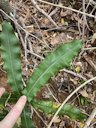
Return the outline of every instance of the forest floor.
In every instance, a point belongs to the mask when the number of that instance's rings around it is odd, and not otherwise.
[[[25,81],[31,75],[34,70],[47,54],[54,50],[58,46],[63,43],[69,42],[75,39],[83,39],[83,46],[82,50],[78,56],[74,60],[71,65],[70,69],[63,69],[55,76],[50,80],[46,87],[42,88],[40,92],[37,97],[40,99],[50,99],[54,101],[56,100],[61,103],[65,100],[68,95],[72,93],[81,83],[90,79],[96,76],[96,2],[92,0],[88,1],[88,0],[46,0],[47,3],[39,2],[39,0],[35,4],[34,0],[20,0],[14,1],[10,0],[10,7],[12,8],[14,16],[14,23],[15,19],[21,27],[18,30],[18,26],[14,26],[18,34],[20,39],[22,52],[21,56],[22,62],[22,74]],[[90,117],[93,110],[96,109],[96,80],[89,83],[83,88],[76,93],[68,102],[73,105],[76,106]],[[66,116],[59,116],[54,122],[51,127],[54,128],[82,128],[82,127],[86,121],[81,123],[81,122],[75,120],[75,121]],[[34,112],[32,117],[35,124],[37,128],[41,128],[45,127],[44,121],[47,125],[52,118],[52,116],[46,117],[43,113],[36,110],[39,113]],[[0,86],[4,86],[8,90],[7,80],[6,73],[3,69],[3,62],[0,57]],[[92,121],[89,128],[96,128],[96,117],[95,115]]]

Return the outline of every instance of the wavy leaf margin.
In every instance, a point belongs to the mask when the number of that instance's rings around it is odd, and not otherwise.
[[[43,112],[48,116],[50,114],[54,114],[58,109],[61,104],[59,103],[58,103],[51,101],[36,100],[32,101],[31,103],[34,108],[39,110]],[[61,110],[58,114],[59,115],[66,115],[73,119],[75,119],[81,121],[82,121],[88,117],[83,113],[76,107],[71,105],[72,104],[65,104]]]
[[[29,103],[37,94],[37,93],[41,88],[42,87],[47,83],[50,78],[51,77],[57,73],[60,69],[69,67],[72,60],[78,53],[82,47],[83,44],[81,40],[75,40],[69,43],[63,44],[57,48],[54,52],[50,53],[41,63],[38,67],[39,68],[35,69],[32,75],[28,81],[27,87],[24,89],[23,94],[27,96]]]
[[[19,96],[20,94],[20,90],[22,90],[23,89],[22,78],[21,66],[20,57],[20,45],[19,40],[16,36],[12,26],[11,25],[11,24],[5,21],[2,24],[2,32],[0,34],[0,40],[1,52],[1,56],[4,62],[4,65],[3,66],[7,73],[8,80],[8,84],[13,88],[11,89],[15,92],[18,92]]]

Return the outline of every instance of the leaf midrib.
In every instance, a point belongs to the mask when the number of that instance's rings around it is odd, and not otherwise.
[[[61,57],[66,56],[66,55],[69,51],[68,50],[72,51],[73,53],[73,50],[78,46],[76,45],[72,50],[68,48],[67,47],[68,51],[67,49],[68,52],[65,53],[59,57],[58,56],[59,59],[54,60],[52,64],[51,63],[51,67],[50,65],[48,69],[47,67],[47,71],[46,69],[43,73],[37,80],[29,91],[28,94],[29,97],[30,93],[34,87],[42,77],[45,73],[46,75],[46,73],[57,61],[61,59]],[[64,61],[64,63],[65,63],[65,62]]]
[[[12,73],[15,84],[14,87],[16,84],[16,86],[18,93],[19,94],[20,94],[19,91],[17,84],[17,83],[14,76],[15,76],[14,73],[12,66],[13,68],[12,64],[13,66],[12,60],[12,56],[10,51],[11,51],[10,47],[9,38],[8,38],[8,44],[9,54],[10,62],[11,66],[10,64],[12,71]],[[8,37],[11,37],[10,36],[7,31],[6,31],[8,35]]]
[[[24,115],[25,123],[27,127],[28,128],[26,116],[25,112],[26,114],[25,108],[24,110]]]

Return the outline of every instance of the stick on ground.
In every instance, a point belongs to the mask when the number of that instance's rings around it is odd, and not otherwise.
[[[87,120],[84,127],[82,128],[88,128],[92,121],[96,115],[96,107],[92,112],[88,119]]]
[[[52,124],[54,121],[54,120],[62,108],[71,97],[82,88],[87,84],[96,79],[96,76],[92,78],[82,84],[71,93],[64,101],[58,109],[54,115],[47,128],[50,128]]]
[[[34,5],[36,9],[46,17],[47,17],[48,20],[51,21],[51,22],[55,27],[59,27],[57,25],[53,20],[50,15],[47,14],[44,10],[40,8],[35,0],[31,0],[32,4]]]

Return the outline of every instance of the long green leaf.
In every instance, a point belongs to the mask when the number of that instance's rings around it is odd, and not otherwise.
[[[8,82],[10,86],[11,86],[13,91],[18,92],[19,95],[20,93],[20,89],[21,91],[23,87],[22,80],[21,68],[20,57],[20,46],[18,38],[17,38],[13,29],[11,25],[12,24],[10,24],[7,22],[3,22],[2,27],[3,28],[1,33],[0,34],[0,39],[1,51],[1,55],[4,62],[4,69],[6,70],[8,78]]]
[[[21,127],[19,128],[35,128],[34,124],[31,118],[30,117],[30,113],[27,107],[29,106],[26,106],[23,111],[21,117]]]
[[[43,101],[39,100],[41,101],[35,100],[31,102],[32,106],[36,109],[36,108],[43,112],[47,115],[50,114],[54,114],[57,110],[60,105],[60,104],[50,101]],[[77,120],[81,121],[85,119],[86,119],[86,115],[82,113],[79,109],[69,104],[65,104],[61,110],[58,114],[61,115],[66,115],[73,119],[77,119]]]
[[[74,40],[76,41],[73,41],[69,43],[63,44],[59,47],[52,53],[47,56],[41,63],[35,71],[34,69],[34,71],[31,78],[29,79],[28,84],[24,91],[23,92],[28,98],[29,103],[33,98],[34,97],[35,97],[37,93],[41,88],[43,86],[47,83],[51,76],[52,76],[57,73],[60,69],[65,68],[70,66],[70,63],[74,57],[75,57],[82,47],[82,41],[78,40]]]

